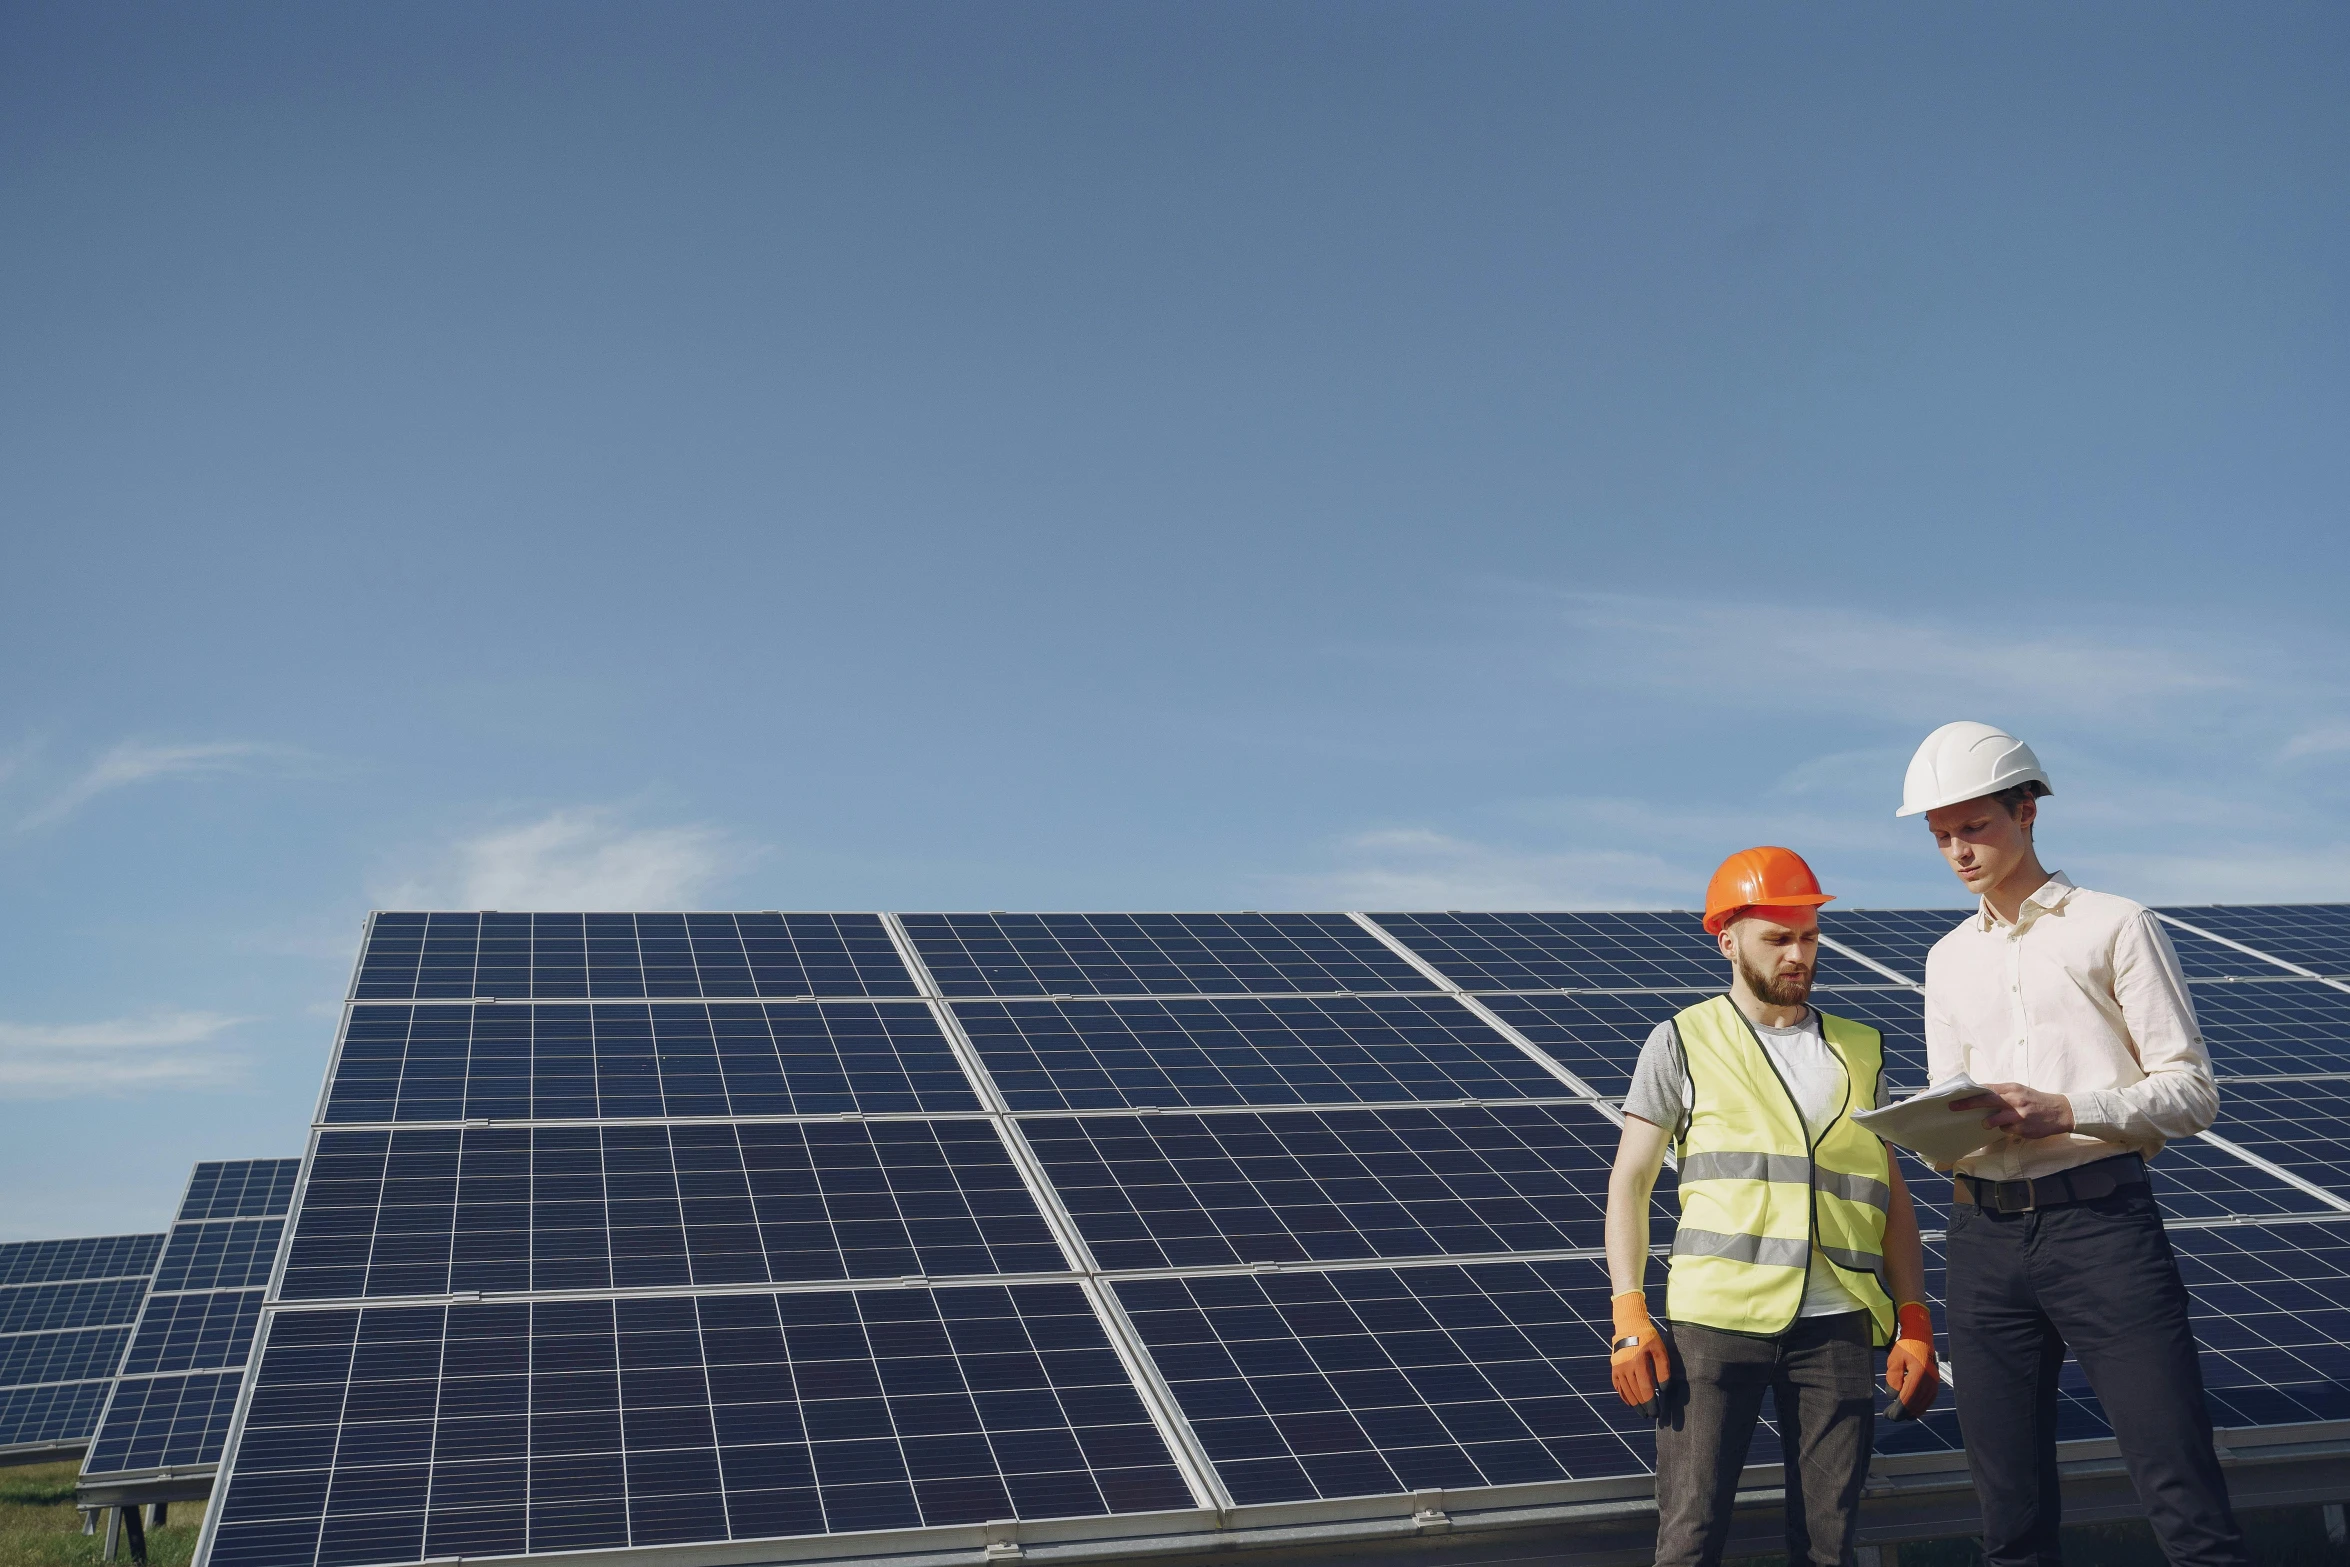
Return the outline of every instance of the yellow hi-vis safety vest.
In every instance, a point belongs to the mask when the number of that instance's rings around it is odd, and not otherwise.
[[[1673,1021],[1693,1093],[1676,1145],[1681,1213],[1668,1274],[1667,1314],[1670,1319],[1748,1335],[1777,1336],[1792,1326],[1801,1307],[1814,1244],[1874,1318],[1876,1344],[1889,1344],[1896,1318],[1884,1275],[1883,1240],[1891,1194],[1888,1151],[1878,1137],[1851,1121],[1848,1111],[1873,1108],[1881,1080],[1882,1036],[1875,1028],[1821,1013],[1822,1034],[1848,1074],[1847,1097],[1814,1144],[1792,1094],[1743,1012],[1724,994],[1681,1012]]]

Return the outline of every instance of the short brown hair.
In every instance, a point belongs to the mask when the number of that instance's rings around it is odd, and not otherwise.
[[[2038,780],[2028,780],[1996,792],[1992,797],[2012,818],[2025,801],[2048,795],[2052,792],[2047,784]]]

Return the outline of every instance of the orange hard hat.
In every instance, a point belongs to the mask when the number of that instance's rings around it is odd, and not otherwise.
[[[1832,901],[1832,895],[1823,893],[1811,868],[1797,853],[1783,847],[1763,846],[1738,851],[1727,858],[1716,871],[1708,884],[1703,925],[1708,934],[1718,933],[1742,910],[1757,907],[1812,907]]]

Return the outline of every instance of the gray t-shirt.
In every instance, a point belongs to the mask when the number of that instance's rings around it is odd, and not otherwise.
[[[1809,1138],[1815,1144],[1834,1116],[1847,1109],[1847,1071],[1824,1039],[1817,1011],[1807,1009],[1803,1023],[1787,1029],[1755,1024],[1756,1033],[1795,1099]],[[1623,1108],[1625,1112],[1677,1134],[1695,1093],[1669,1021],[1658,1023],[1643,1046]],[[1842,1314],[1866,1308],[1842,1283],[1836,1270],[1815,1245],[1799,1316],[1808,1317]]]

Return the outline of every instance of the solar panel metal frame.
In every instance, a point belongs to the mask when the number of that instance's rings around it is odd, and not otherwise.
[[[1169,1447],[1201,1470],[1195,1478],[1220,1504],[1197,1512],[943,1527],[858,1536],[826,1535],[762,1538],[753,1547],[759,1560],[824,1560],[976,1549],[988,1557],[1015,1555],[1024,1543],[1049,1544],[1055,1557],[1098,1560],[1146,1553],[1224,1551],[1261,1542],[1288,1545],[1393,1538],[1441,1526],[1641,1515],[1653,1484],[1647,1474],[1233,1506],[1149,1356],[1109,1294],[1109,1286],[1135,1274],[1094,1268],[1082,1277],[1118,1342],[1140,1354],[1130,1369],[1155,1414],[1164,1411],[1184,1440]],[[1046,1112],[1009,1113],[896,920],[890,925],[973,1083],[984,1086],[990,1114],[1013,1126]],[[1939,1494],[1963,1491],[1969,1483],[1962,1453],[1928,1451],[1877,1456],[1875,1471]],[[748,1560],[743,1543],[658,1548],[662,1560],[679,1566]],[[2287,1449],[2303,1427],[2228,1433],[2227,1440],[2241,1458],[2268,1444]],[[1363,1268],[1413,1269],[1452,1263],[1368,1259],[1360,1262],[1296,1264],[1296,1270],[1328,1274]],[[1496,1018],[1485,1018],[1565,1081],[1570,1075]],[[581,1565],[636,1563],[643,1550],[584,1553]],[[1074,1228],[1048,1182],[1040,1182],[1044,1209],[1057,1226]],[[2063,1457],[2111,1456],[2111,1442],[2066,1443]],[[1777,1467],[1749,1465],[1741,1486],[1775,1486]],[[1249,1276],[1267,1271],[1263,1266],[1194,1271],[1186,1277]],[[197,1562],[206,1563],[213,1532],[209,1515]],[[1587,1088],[1565,1094],[1611,1109]],[[2328,1222],[2291,1217],[2262,1223]]]

